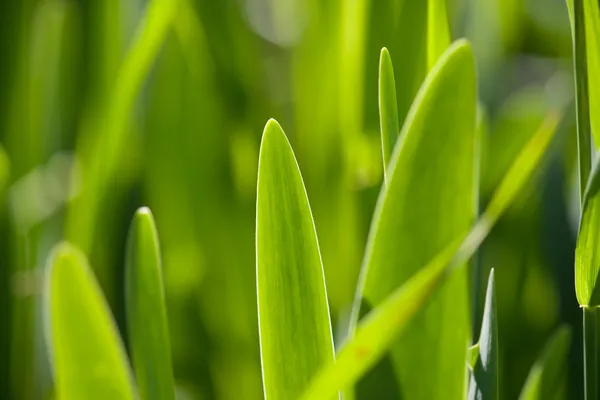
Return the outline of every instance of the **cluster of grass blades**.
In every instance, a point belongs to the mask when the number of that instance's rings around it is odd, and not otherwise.
[[[549,145],[560,118],[559,111],[550,114],[513,163],[483,214],[476,220],[477,157],[475,63],[468,42],[458,41],[447,49],[431,69],[396,140],[397,121],[392,63],[385,49],[381,56],[380,104],[386,180],[380,194],[371,229],[346,342],[335,352],[326,286],[317,236],[306,190],[292,149],[280,125],[271,119],[265,127],[260,151],[256,216],[256,262],[260,344],[265,398],[331,399],[343,391],[348,398],[369,398],[369,386],[381,376],[392,379],[392,393],[411,398],[498,399],[498,338],[493,271],[490,278],[479,342],[469,347],[470,322],[468,312],[467,263],[496,222],[526,184]],[[134,217],[128,239],[126,261],[126,318],[132,370],[112,316],[82,251],[69,243],[58,244],[52,253],[48,272],[47,331],[58,399],[86,398],[91,399],[175,399],[175,395],[157,232],[149,209],[141,208]],[[539,399],[557,390],[569,340],[568,330],[561,329],[533,368],[520,398]],[[596,199],[598,173],[594,173],[586,198],[592,204]],[[595,213],[584,213],[582,238],[594,225]],[[587,302],[595,304],[592,292]]]
[[[480,333],[475,341],[472,336],[468,279],[469,262],[491,230],[533,176],[561,120],[561,110],[553,110],[517,156],[484,210],[478,211],[480,139],[477,124],[478,105],[475,64],[470,44],[462,39],[450,44],[444,1],[431,1],[428,10],[429,27],[427,46],[427,75],[404,121],[399,119],[394,72],[389,51],[382,49],[379,68],[379,103],[384,180],[373,216],[354,303],[343,344],[334,342],[323,263],[309,199],[294,152],[280,124],[270,119],[264,130],[259,157],[256,212],[256,279],[261,361],[264,394],[267,399],[333,399],[343,394],[348,400],[373,398],[377,386],[384,382],[386,396],[393,398],[462,399],[500,399],[499,350],[503,340],[498,333],[494,269],[489,276]],[[125,268],[128,356],[108,306],[82,250],[67,242],[56,245],[50,257],[46,283],[46,336],[59,399],[175,399],[175,391],[157,230],[149,209],[142,207],[134,216],[128,238]],[[597,398],[597,354],[596,309],[600,304],[599,274],[600,268],[600,161],[592,169],[592,133],[598,135],[597,109],[600,103],[591,87],[600,77],[591,71],[600,71],[600,12],[596,1],[574,0],[569,3],[574,40],[580,185],[582,211],[576,250],[575,270],[577,299],[584,312],[585,390],[587,400]],[[571,339],[570,329],[560,326],[530,371],[519,399],[548,399],[563,390],[566,358]],[[142,78],[174,15],[153,11],[158,34],[140,39],[148,48],[133,59],[130,74],[141,77],[119,97],[123,103],[107,112],[120,133],[126,123],[126,116]],[[0,191],[9,167],[0,151]],[[70,215],[95,214],[93,200]],[[116,133],[108,153],[117,154],[122,144]],[[101,175],[97,191],[103,191],[110,177]],[[88,231],[81,246],[86,250],[93,236]],[[87,174],[97,174],[94,164],[89,166]]]

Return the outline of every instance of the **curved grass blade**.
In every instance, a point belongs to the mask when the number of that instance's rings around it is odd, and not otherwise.
[[[494,274],[494,268],[490,273],[488,283],[484,308],[484,313],[478,345],[478,356],[471,372],[468,397],[471,400],[483,399],[490,400],[494,400],[499,398],[498,372],[498,332],[495,291]]]
[[[600,306],[600,292],[598,282],[598,277],[600,273],[600,158],[595,163],[585,194],[582,209],[583,211],[580,223],[575,255],[575,285],[577,298],[580,306],[589,307]]]
[[[536,133],[523,149],[503,179],[482,216],[461,243],[461,238],[454,241],[404,284],[398,288],[360,322],[353,337],[344,345],[338,353],[336,362],[328,365],[317,374],[302,397],[302,400],[328,399],[341,389],[351,385],[376,363],[393,344],[396,337],[402,333],[413,316],[420,311],[438,287],[451,272],[463,265],[476,251],[497,221],[523,188],[539,163],[553,136],[560,117],[559,113],[551,113]]]
[[[398,115],[398,110],[396,94],[396,86],[391,58],[387,48],[381,49],[379,68],[379,108],[383,164],[383,168],[385,181],[387,182],[387,170],[389,163],[391,153],[397,138],[400,131]]]
[[[566,382],[565,376],[567,372],[567,359],[571,342],[571,330],[566,326],[561,326],[557,331],[550,339],[544,348],[542,356],[538,359],[530,371],[527,379],[519,397],[520,400],[540,400],[557,398]]]
[[[264,392],[267,399],[298,398],[318,369],[334,360],[334,353],[328,304],[321,259],[317,237],[309,203],[298,165],[290,145],[282,129],[275,120],[270,120],[264,129],[259,158],[256,228],[256,256],[259,326]]]
[[[427,58],[428,70],[431,70],[435,65],[440,57],[451,44],[451,38],[447,12],[446,5],[446,0],[428,0],[427,41]]]
[[[417,97],[401,133],[388,170],[387,188],[382,190],[373,221],[362,270],[357,299],[354,305],[354,322],[358,318],[359,310],[377,307],[391,293],[405,282],[461,234],[466,233],[474,221],[476,213],[475,153],[476,90],[474,64],[471,48],[467,42],[459,41],[449,49],[429,75]],[[431,303],[405,333],[404,340],[391,347],[391,362],[403,396],[409,398],[418,397],[433,399],[462,397],[465,391],[466,375],[466,347],[469,341],[468,275],[466,270],[461,270],[451,278]],[[431,379],[438,384],[430,385]]]
[[[80,399],[99,400],[104,399],[133,400],[135,396],[126,355],[107,303],[82,252],[68,243],[60,243],[51,252],[47,284],[48,307],[47,324],[47,338],[49,345],[55,380],[57,399]]]
[[[129,341],[134,369],[137,380],[141,400],[175,400],[175,388],[171,363],[171,355],[166,308],[164,294],[161,262],[157,232],[151,212],[148,208],[144,207],[136,211],[129,233],[126,258],[126,305]]]

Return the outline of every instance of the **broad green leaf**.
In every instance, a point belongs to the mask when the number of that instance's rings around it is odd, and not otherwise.
[[[593,136],[596,148],[597,150],[600,145],[600,91],[596,89],[600,86],[600,6],[598,0],[575,0],[578,1],[583,1],[585,22],[585,37],[587,68],[587,76],[589,103],[589,117],[591,125],[591,132]]]
[[[388,172],[387,188],[382,189],[372,225],[358,291],[361,295],[354,306],[354,319],[358,317],[360,308],[367,310],[378,306],[395,289],[403,284],[422,267],[460,235],[466,233],[474,221],[476,212],[475,155],[476,86],[473,56],[468,42],[459,40],[441,58],[424,83],[407,118],[392,157]],[[460,398],[465,391],[466,373],[466,347],[469,341],[468,277],[466,270],[461,270],[450,279],[405,333],[402,341],[392,345],[391,358],[402,396],[409,398]],[[422,379],[425,373],[430,379]],[[431,379],[438,384],[431,385]]]
[[[381,51],[379,67],[379,107],[380,123],[384,178],[387,180],[387,170],[391,153],[397,138],[400,131],[398,116],[398,109],[396,95],[396,87],[392,62],[388,49],[384,48]]]
[[[541,356],[535,363],[530,372],[520,395],[519,400],[545,400],[557,398],[560,394],[565,382],[567,370],[567,359],[571,342],[571,330],[566,326],[561,326],[557,331],[549,340],[545,347]]]
[[[257,196],[256,237],[256,249],[259,325],[264,392],[267,399],[292,399],[300,395],[319,368],[334,360],[334,353],[327,297],[318,242],[308,199],[299,169],[291,147],[279,124],[274,120],[270,120],[265,127],[260,151]]]
[[[480,334],[478,342],[478,357],[471,372],[468,397],[471,400],[482,399],[491,400],[498,399],[499,395],[498,374],[499,369],[498,364],[498,333],[495,290],[494,275],[494,268],[490,273],[488,283],[484,308],[484,312]]]
[[[428,69],[431,70],[435,65],[440,57],[451,44],[451,39],[446,6],[446,0],[428,0],[428,19],[427,23],[428,27],[427,32],[427,59]]]
[[[108,305],[96,281],[85,257],[81,251],[68,243],[61,243],[54,248],[50,257],[47,285],[48,304],[47,334],[53,367],[57,399],[61,400],[76,399],[102,400],[107,399],[135,399],[135,394],[126,355]]]
[[[591,307],[600,305],[600,291],[598,287],[598,277],[600,270],[600,158],[595,163],[591,176],[586,189],[582,208],[583,210],[579,228],[575,254],[575,285],[577,298],[580,306],[587,306]]]
[[[460,238],[449,245],[429,263],[390,295],[376,308],[361,320],[354,334],[338,353],[336,362],[326,366],[317,374],[302,397],[303,400],[327,399],[334,395],[337,391],[352,384],[374,365],[395,342],[394,339],[406,329],[407,324],[432,296],[436,289],[451,272],[463,265],[476,251],[502,214],[514,200],[532,175],[549,144],[560,118],[560,113],[551,113],[533,137],[526,145],[509,170],[493,196],[488,207],[460,245]]]
[[[161,262],[158,239],[155,224],[150,210],[144,207],[137,211],[132,222],[128,239],[126,259],[126,304],[129,344],[141,400],[166,400],[175,398],[175,388],[171,363],[171,353],[164,293]]]

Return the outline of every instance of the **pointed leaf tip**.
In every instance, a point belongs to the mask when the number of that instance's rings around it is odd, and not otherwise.
[[[56,385],[57,399],[73,399],[84,398],[92,400],[98,400],[107,398],[129,400],[134,398],[134,390],[126,355],[108,305],[83,253],[73,245],[64,242],[55,246],[50,255],[46,296],[48,296],[46,320],[47,338],[50,351]]]
[[[171,354],[162,273],[158,236],[152,213],[148,207],[141,207],[136,211],[129,232],[126,259],[126,304],[129,341],[133,363],[141,400],[175,400],[175,388],[171,363]]]
[[[298,398],[319,367],[333,361],[334,355],[328,306],[322,263],[316,233],[308,199],[297,162],[292,149],[280,125],[274,120],[270,120],[265,127],[260,152],[257,193],[256,236],[256,273],[258,297],[259,331],[264,392],[267,399]]]

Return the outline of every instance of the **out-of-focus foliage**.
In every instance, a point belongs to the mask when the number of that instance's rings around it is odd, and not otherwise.
[[[428,70],[428,21],[432,16],[427,1],[400,0],[316,1],[221,0],[131,1],[20,0],[0,2],[0,145],[0,230],[0,392],[13,399],[49,399],[55,392],[44,336],[44,264],[53,245],[65,236],[82,245],[123,335],[127,338],[124,262],[129,221],[139,205],[149,205],[154,212],[161,241],[166,302],[177,394],[190,399],[262,399],[256,296],[254,226],[259,143],[264,122],[274,116],[284,127],[296,154],[310,200],[321,250],[336,345],[344,340],[367,234],[383,179],[378,110],[378,65],[381,47],[387,47],[394,66],[398,122],[401,127]],[[479,334],[487,272],[494,266],[499,336],[499,384],[503,398],[516,398],[549,336],[561,322],[574,328],[563,398],[581,398],[581,316],[575,296],[573,269],[575,237],[579,221],[574,112],[569,112],[538,182],[528,186],[490,234],[469,270],[473,338]],[[473,43],[479,90],[479,103],[486,116],[481,132],[480,207],[482,211],[500,180],[551,108],[572,104],[571,43],[567,8],[563,0],[450,0],[445,2],[451,38],[468,37]]]

